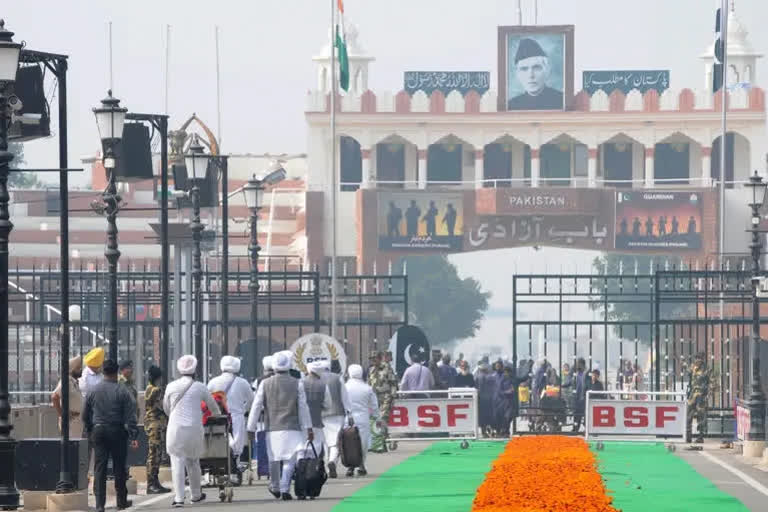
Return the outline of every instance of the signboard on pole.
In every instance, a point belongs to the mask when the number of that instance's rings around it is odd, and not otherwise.
[[[737,404],[736,409],[737,437],[737,439],[741,441],[746,441],[750,433],[751,425],[751,413],[749,408]]]

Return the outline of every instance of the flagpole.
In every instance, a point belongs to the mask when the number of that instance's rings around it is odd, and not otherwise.
[[[720,159],[719,180],[720,184],[719,195],[720,200],[719,217],[719,256],[720,270],[724,271],[725,235],[725,174],[727,146],[727,103],[728,98],[727,89],[728,61],[727,37],[728,31],[728,6],[729,0],[721,0],[721,35],[720,35],[722,50],[722,82],[721,86],[722,104],[722,130],[720,148]],[[724,319],[724,302],[722,293],[721,292],[720,303],[720,317]]]
[[[330,47],[331,59],[330,125],[331,131],[331,194],[332,238],[331,265],[331,318],[330,333],[331,337],[336,338],[337,322],[336,308],[337,304],[337,285],[336,281],[337,273],[336,269],[337,249],[337,196],[338,192],[337,173],[337,151],[336,128],[336,99],[337,85],[336,62],[336,42],[338,36],[336,32],[336,4],[338,0],[330,0],[331,10],[331,43]]]

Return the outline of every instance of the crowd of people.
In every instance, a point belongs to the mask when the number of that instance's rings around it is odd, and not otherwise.
[[[290,488],[297,460],[316,453],[327,461],[329,478],[338,478],[339,452],[339,432],[347,425],[357,427],[362,445],[362,464],[346,470],[347,477],[366,475],[365,456],[371,445],[374,431],[384,432],[388,413],[381,415],[381,407],[390,408],[392,397],[389,387],[398,385],[394,373],[382,357],[379,365],[364,370],[360,365],[349,365],[344,379],[338,360],[313,361],[306,365],[306,374],[301,374],[294,365],[294,354],[288,350],[263,358],[264,374],[252,384],[239,376],[241,360],[225,355],[220,362],[221,374],[205,384],[195,379],[198,362],[192,354],[181,357],[176,365],[180,377],[162,387],[162,371],[156,366],[149,367],[145,397],[144,428],[148,442],[147,471],[147,494],[174,492],[173,508],[183,507],[185,500],[185,485],[190,485],[190,502],[197,503],[207,498],[202,489],[201,458],[204,454],[204,426],[211,416],[227,415],[234,484],[242,483],[242,469],[238,462],[244,450],[261,430],[265,433],[270,482],[269,491],[280,500],[292,500]],[[138,392],[133,379],[133,364],[129,361],[117,362],[105,359],[104,349],[99,348],[69,361],[69,415],[70,437],[87,437],[93,459],[94,490],[97,512],[105,510],[108,459],[112,460],[114,481],[119,511],[133,506],[127,498],[127,449],[137,447],[139,416]],[[170,462],[173,490],[163,487],[159,480],[160,465],[166,457]],[[52,403],[62,417],[61,381],[52,394]]]
[[[517,366],[500,358],[491,364],[489,356],[482,357],[473,368],[461,353],[454,362],[451,355],[433,349],[431,359],[421,354],[411,354],[411,361],[399,380],[389,351],[372,353],[367,368],[350,364],[344,376],[338,359],[307,362],[304,375],[297,370],[293,352],[282,351],[262,359],[263,374],[251,384],[239,375],[241,360],[227,355],[220,362],[221,374],[205,384],[196,380],[198,360],[189,354],[176,361],[179,378],[162,387],[162,370],[154,365],[148,369],[143,421],[148,444],[147,469],[147,494],[172,492],[159,483],[159,468],[164,460],[170,461],[175,507],[184,506],[186,480],[189,484],[193,504],[206,498],[201,487],[200,459],[204,450],[204,424],[210,416],[227,415],[234,484],[242,483],[241,456],[260,431],[265,442],[271,494],[277,499],[291,500],[290,486],[297,461],[314,452],[325,459],[329,478],[338,478],[340,431],[347,425],[356,426],[362,442],[363,459],[359,467],[347,468],[346,476],[366,475],[365,453],[387,451],[387,426],[392,406],[398,391],[426,391],[476,387],[478,396],[478,417],[482,435],[493,437],[509,437],[522,411],[533,430],[551,425],[553,404],[561,408],[558,414],[572,416],[573,432],[581,429],[588,391],[605,391],[599,368],[589,371],[583,357],[576,360],[574,366],[563,364],[560,372],[545,358],[536,363],[530,359],[521,360]],[[133,362],[105,360],[104,350],[97,347],[83,357],[70,359],[68,380],[70,437],[88,437],[94,460],[94,490],[98,512],[104,510],[108,458],[112,458],[118,509],[128,508],[126,455],[128,446],[136,446],[139,418],[138,392],[133,376]],[[626,360],[619,366],[616,388],[641,391],[643,379],[639,367]],[[52,394],[52,403],[61,416],[61,381]],[[593,400],[605,397],[600,393],[592,393]]]

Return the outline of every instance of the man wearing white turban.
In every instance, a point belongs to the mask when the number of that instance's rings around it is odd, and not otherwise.
[[[166,447],[171,463],[172,477],[175,496],[172,506],[176,508],[183,506],[185,495],[185,469],[188,476],[192,502],[196,503],[205,499],[205,494],[201,492],[201,471],[199,460],[203,453],[204,441],[201,402],[205,403],[213,415],[220,415],[220,409],[204,384],[195,381],[194,376],[198,362],[193,355],[184,355],[177,362],[177,368],[182,377],[168,384],[165,393],[163,408],[169,418],[167,430]]]
[[[325,371],[325,378],[331,397],[332,402],[330,410],[326,411],[323,418],[325,442],[329,449],[328,462],[328,476],[331,478],[337,478],[337,473],[336,468],[339,456],[337,445],[338,436],[344,424],[344,420],[351,409],[349,400],[345,386],[341,379],[341,367],[338,360],[328,361],[322,361],[322,366]]]
[[[362,443],[363,464],[358,470],[358,476],[365,476],[367,472],[365,465],[366,456],[371,444],[371,435],[370,422],[371,418],[376,419],[376,424],[380,427],[378,420],[379,414],[379,408],[376,395],[371,387],[363,381],[363,370],[361,366],[355,364],[348,367],[349,380],[346,384],[346,388],[351,405],[351,413],[354,423],[357,427],[361,438]],[[354,472],[354,468],[348,468],[347,476],[353,476]]]
[[[332,406],[332,402],[331,395],[324,377],[325,371],[324,366],[321,361],[314,361],[307,364],[308,373],[303,382],[313,427],[314,437],[314,446],[318,454],[324,449],[325,441],[324,431],[323,413],[329,411]]]
[[[265,379],[274,375],[273,365],[272,361],[274,356],[266,356],[262,359],[262,363],[263,373],[261,377],[256,379],[252,384],[252,388],[255,392],[258,388],[259,383]]]
[[[226,396],[226,405],[232,418],[232,435],[230,439],[230,445],[234,459],[233,466],[238,483],[242,483],[242,473],[238,465],[239,458],[243,451],[247,438],[245,419],[245,414],[250,408],[254,399],[254,393],[246,380],[238,376],[241,364],[240,359],[227,355],[221,358],[220,365],[222,374],[210,380],[207,387],[210,393],[223,392]]]
[[[282,475],[277,471],[270,471],[270,491],[275,497],[291,501],[290,486],[298,454],[304,449],[305,441],[314,439],[311,416],[307,404],[303,381],[294,378],[289,374],[293,353],[289,351],[283,351],[275,354],[272,361],[275,375],[263,381],[256,392],[256,396],[249,414],[247,431],[256,432],[260,415],[264,411],[265,426],[267,433],[267,449],[269,460],[282,468]]]

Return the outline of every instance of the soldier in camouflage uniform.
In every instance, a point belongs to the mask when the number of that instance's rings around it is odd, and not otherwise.
[[[154,494],[169,493],[170,489],[163,487],[159,480],[159,471],[165,447],[165,434],[168,419],[163,409],[164,389],[161,385],[162,372],[159,367],[152,365],[148,371],[148,384],[145,391],[145,406],[144,427],[148,442],[148,453],[146,465],[147,481],[147,494]]]
[[[380,410],[379,417],[381,425],[381,430],[377,433],[374,432],[371,451],[379,453],[386,452],[387,427],[390,413],[396,393],[398,389],[398,380],[391,366],[385,361],[383,353],[377,353],[375,358],[376,364],[370,368],[369,383],[376,395]]]
[[[688,389],[686,433],[688,442],[692,440],[692,421],[695,416],[697,425],[697,434],[696,443],[703,443],[705,435],[707,431],[707,405],[712,379],[711,371],[707,367],[706,358],[704,354],[698,353],[695,358],[691,368],[688,372]]]

